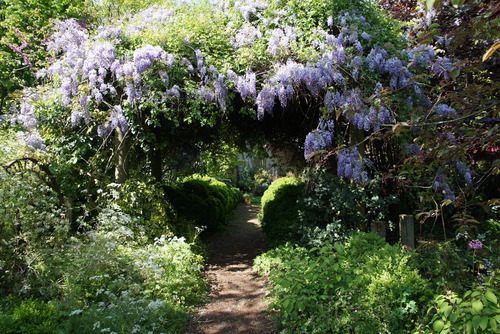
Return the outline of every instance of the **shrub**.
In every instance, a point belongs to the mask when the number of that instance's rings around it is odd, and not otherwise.
[[[498,300],[499,293],[498,286],[499,280],[497,276],[490,276],[488,282],[474,287],[470,290],[466,292],[460,298],[455,292],[449,291],[445,294],[437,295],[434,300],[432,306],[428,311],[434,315],[430,322],[427,332],[444,334],[453,332],[468,333],[497,333],[500,326],[500,304]]]
[[[100,222],[100,228],[89,233],[81,240],[74,240],[72,244],[68,245],[62,256],[65,266],[62,280],[59,306],[66,319],[61,326],[61,333],[83,332],[88,333],[97,333],[106,328],[113,332],[158,333],[162,332],[177,333],[185,329],[191,307],[204,302],[207,289],[206,282],[202,277],[203,258],[192,251],[191,246],[182,239],[162,237],[151,244],[138,244],[132,239],[129,228],[120,225],[120,221],[126,221],[121,218],[111,222],[104,220]]]
[[[166,190],[167,197],[172,203],[179,214],[183,217],[194,222],[198,227],[204,227],[209,231],[214,231],[222,229],[225,225],[230,215],[242,197],[239,190],[213,178],[194,175],[186,178],[181,182],[172,187],[167,187]]]
[[[278,244],[290,239],[290,237],[293,233],[292,227],[298,220],[298,211],[299,207],[297,201],[303,190],[303,185],[299,179],[295,177],[284,177],[278,179],[271,184],[262,197],[261,202],[262,207],[259,219],[263,230],[271,243]]]
[[[429,298],[426,281],[419,276],[411,261],[412,254],[405,252],[400,245],[390,246],[375,234],[354,234],[346,244],[325,242],[322,247],[310,249],[288,245],[261,255],[255,263],[257,271],[269,271],[272,283],[273,306],[279,311],[281,323],[284,327],[283,333],[409,333],[423,314],[424,307]]]
[[[0,327],[3,334],[53,334],[58,326],[62,317],[62,315],[53,304],[43,302],[31,299],[28,299],[0,314]]]
[[[343,180],[331,174],[321,171],[309,173],[308,186],[305,195],[299,199],[299,223],[294,228],[297,232],[297,241],[305,246],[316,247],[329,238],[342,241],[354,231],[367,231],[373,221],[387,221],[389,206],[397,200],[392,196],[385,198],[381,196],[378,188],[373,184],[361,185]]]

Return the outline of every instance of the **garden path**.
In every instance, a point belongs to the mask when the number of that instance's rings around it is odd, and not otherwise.
[[[195,313],[195,320],[186,334],[270,334],[277,333],[273,328],[273,323],[266,312],[267,306],[265,299],[265,278],[257,276],[252,270],[252,263],[254,258],[265,250],[264,236],[258,223],[257,217],[260,207],[256,205],[240,204],[226,229],[207,238],[206,242],[212,252],[209,260],[210,264],[205,273],[211,284],[210,302]]]

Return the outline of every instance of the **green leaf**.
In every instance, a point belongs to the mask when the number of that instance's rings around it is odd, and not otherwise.
[[[495,319],[491,318],[489,320],[489,324],[491,328],[492,328],[494,332],[497,332],[497,321]]]
[[[487,329],[488,323],[489,318],[486,316],[482,317],[481,317],[479,324],[479,327],[483,330]]]
[[[447,318],[451,312],[453,308],[451,305],[446,304],[442,304],[439,308],[440,312],[444,314]]]
[[[498,301],[496,296],[495,295],[491,290],[487,290],[485,294],[486,299],[495,304],[497,304]]]
[[[482,310],[484,306],[482,302],[480,300],[476,300],[471,303],[471,307],[473,312],[473,314],[478,314]]]
[[[438,7],[441,3],[442,0],[426,0],[427,10],[428,10]]]
[[[442,320],[436,320],[433,324],[432,326],[434,331],[439,332],[444,328],[444,321]]]

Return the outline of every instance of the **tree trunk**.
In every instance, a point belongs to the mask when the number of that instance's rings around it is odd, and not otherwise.
[[[129,140],[126,133],[123,132],[120,127],[115,128],[114,146],[114,150],[115,172],[115,182],[119,184],[123,184],[126,180],[128,176],[128,156],[130,147],[129,146]]]

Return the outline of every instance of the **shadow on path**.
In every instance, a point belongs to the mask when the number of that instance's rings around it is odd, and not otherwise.
[[[259,226],[257,217],[260,207],[256,205],[248,205],[240,204],[230,222],[225,230],[206,237],[205,242],[212,251],[209,261],[210,264],[205,274],[211,283],[210,303],[197,311],[193,324],[186,334],[272,334],[277,332],[273,329],[273,323],[266,314],[267,306],[265,299],[265,279],[254,274],[251,269],[254,258],[265,251],[265,245],[264,236]]]

